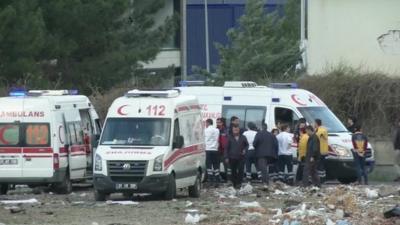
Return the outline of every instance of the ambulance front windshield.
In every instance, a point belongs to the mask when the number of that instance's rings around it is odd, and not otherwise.
[[[298,107],[298,109],[302,115],[307,121],[307,122],[313,124],[316,118],[317,119],[321,119],[322,123],[323,126],[326,127],[329,133],[334,133],[349,132],[346,128],[336,116],[326,107]]]
[[[105,145],[119,145],[142,146],[168,146],[170,142],[170,134],[171,120],[163,118],[108,118],[106,122],[100,144]]]

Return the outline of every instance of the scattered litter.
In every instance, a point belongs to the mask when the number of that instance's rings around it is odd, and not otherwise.
[[[276,195],[285,195],[288,194],[278,189],[276,189],[274,193]]]
[[[107,203],[105,204],[112,205],[116,204],[119,205],[138,205],[139,203],[140,202],[128,201],[113,201],[109,200],[105,202]]]
[[[336,225],[351,225],[351,223],[350,223],[346,220],[337,220],[336,223]]]
[[[90,225],[100,225],[96,222],[92,222],[92,224]]]
[[[72,202],[71,205],[82,205],[86,203],[83,201],[74,201],[76,202]]]
[[[189,207],[193,205],[194,204],[190,201],[186,201],[186,203],[185,207]]]
[[[260,219],[263,215],[261,213],[257,212],[246,212],[244,217],[240,220],[245,221],[254,221]]]
[[[371,199],[375,199],[379,197],[378,192],[377,190],[373,190],[373,189],[366,188],[365,191],[367,198]]]
[[[5,209],[10,211],[10,213],[14,214],[18,213],[25,212],[25,209],[23,209],[19,207],[15,206],[10,206],[12,207],[4,207]]]
[[[335,214],[338,219],[342,219],[343,218],[345,214],[343,210],[341,209],[336,209],[336,210]]]
[[[185,211],[185,212],[190,213],[196,213],[200,211],[196,209],[188,209],[186,210]]]
[[[326,222],[326,225],[335,225],[335,224],[332,220],[328,218]]]
[[[85,193],[83,193],[78,196],[83,197],[84,197],[88,194]]]
[[[54,193],[53,192],[49,192],[49,195],[53,195]]]
[[[173,202],[177,202],[179,200],[175,199],[172,199]]]
[[[280,222],[280,219],[274,219],[276,220],[270,219],[269,222],[273,224],[276,224]]]
[[[398,217],[400,216],[400,206],[398,205],[395,206],[395,207],[385,212],[384,211],[384,216],[385,218]]]
[[[257,201],[251,202],[240,201],[238,208],[239,207],[244,208],[248,208],[255,207],[253,208],[261,207],[259,203]]]
[[[272,217],[274,218],[278,218],[282,216],[282,210],[280,209],[276,209],[276,214]]]
[[[0,201],[1,204],[31,204],[40,203],[34,198],[30,199],[24,200],[4,200]]]
[[[247,195],[252,193],[253,191],[253,186],[248,183],[245,186],[241,187],[241,188],[238,192],[239,195]]]
[[[188,213],[186,217],[185,218],[185,223],[194,224],[195,224],[207,218],[207,216],[203,214],[197,214],[197,213],[193,215],[189,213]]]

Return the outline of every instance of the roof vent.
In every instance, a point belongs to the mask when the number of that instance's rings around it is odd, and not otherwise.
[[[250,81],[227,81],[224,83],[224,87],[235,88],[252,88],[257,87],[257,83]]]
[[[129,91],[124,95],[127,97],[152,97],[165,98],[169,98],[178,97],[180,93],[180,91],[176,89],[166,90],[141,90],[135,89],[130,91]]]

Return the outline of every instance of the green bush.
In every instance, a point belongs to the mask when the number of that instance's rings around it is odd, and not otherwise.
[[[300,87],[308,90],[320,97],[339,118],[343,121],[349,116],[354,116],[359,120],[365,133],[371,136],[381,137],[390,136],[392,128],[395,122],[400,116],[400,78],[389,77],[384,74],[377,72],[362,73],[356,70],[345,67],[341,67],[333,70],[323,75],[317,76],[307,76],[297,79]]]

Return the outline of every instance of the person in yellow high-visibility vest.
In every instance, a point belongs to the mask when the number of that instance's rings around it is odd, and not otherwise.
[[[320,161],[318,167],[318,174],[320,178],[321,183],[325,180],[326,176],[325,162],[326,156],[327,156],[329,152],[328,141],[328,132],[326,128],[322,126],[322,121],[319,119],[315,119],[315,125],[316,134],[319,139],[320,143],[320,150],[321,156]]]
[[[302,117],[299,121],[298,127],[296,131],[295,132],[295,142],[297,142],[298,146],[298,160],[299,162],[296,174],[296,182],[300,182],[302,181],[302,177],[304,165],[304,161],[307,149],[307,144],[309,136],[308,135],[305,130],[306,124],[306,120]]]

